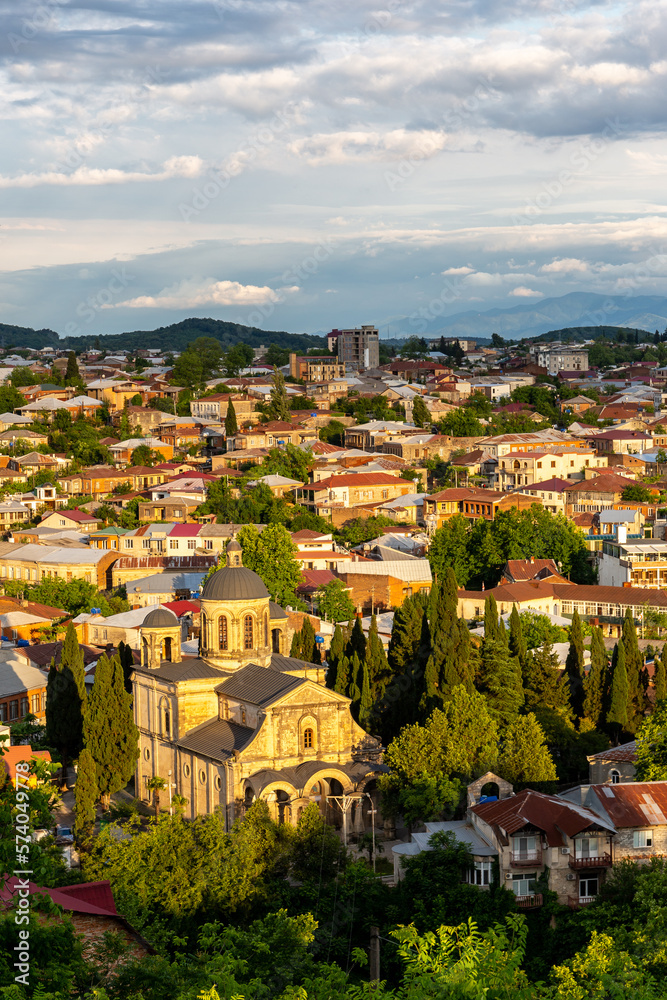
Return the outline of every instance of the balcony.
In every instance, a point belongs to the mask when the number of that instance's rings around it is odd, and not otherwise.
[[[542,864],[542,847],[536,849],[514,852],[510,852],[510,865],[514,867],[534,867]]]
[[[597,896],[580,896],[578,897],[568,897],[568,904],[569,908],[575,910],[593,903]]]
[[[516,904],[519,908],[526,909],[533,909],[541,907],[543,904],[543,895],[538,893],[529,895],[521,896],[516,896]]]
[[[568,862],[569,867],[577,870],[582,869],[605,868],[609,868],[613,865],[610,853],[603,853],[603,855],[586,857],[573,857],[571,854]]]

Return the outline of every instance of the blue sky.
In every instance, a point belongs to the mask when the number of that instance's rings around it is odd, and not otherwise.
[[[413,316],[424,309],[432,316],[524,303],[580,290],[619,295],[667,294],[666,170],[667,1],[614,4],[560,0],[456,3],[346,0],[215,0],[209,3],[162,0],[37,1],[3,6],[1,95],[4,139],[0,153],[0,321],[76,334],[152,329],[196,314],[300,333]]]

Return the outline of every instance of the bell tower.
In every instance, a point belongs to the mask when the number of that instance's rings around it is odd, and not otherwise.
[[[166,608],[160,607],[150,612],[145,619],[141,627],[141,666],[148,669],[158,669],[163,661],[170,662],[181,662],[181,628],[177,617]]]

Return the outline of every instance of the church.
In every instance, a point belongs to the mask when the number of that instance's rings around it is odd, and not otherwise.
[[[265,800],[275,821],[296,824],[303,807],[315,801],[327,820],[340,825],[343,805],[347,807],[349,828],[360,832],[367,824],[368,809],[377,808],[376,779],[388,769],[380,763],[380,746],[352,719],[349,699],[325,687],[323,666],[286,656],[287,614],[270,596],[260,576],[243,566],[241,545],[232,539],[226,549],[226,564],[208,579],[202,592],[199,656],[182,656],[180,622],[166,607],[149,612],[141,629],[141,662],[133,671],[134,715],[141,739],[135,784],[137,797],[148,803],[152,797],[147,782],[156,775],[170,783],[170,794],[181,794],[187,801],[186,818],[222,809],[229,828],[257,798]]]

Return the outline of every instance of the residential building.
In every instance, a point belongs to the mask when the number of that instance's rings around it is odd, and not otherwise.
[[[419,434],[420,430],[416,426],[396,421],[382,421],[378,420],[356,425],[345,430],[345,448],[356,448],[367,451],[381,451],[386,440],[396,440],[401,437]]]
[[[297,490],[297,501],[327,516],[327,512],[334,506],[345,507],[363,506],[364,502],[376,503],[406,495],[414,491],[414,482],[385,473],[348,473],[328,477],[318,482],[304,485]]]
[[[192,417],[201,420],[214,421],[222,424],[226,417],[230,402],[232,402],[238,425],[252,424],[259,423],[262,415],[256,410],[257,400],[242,394],[219,393],[190,401],[190,412]]]
[[[337,356],[340,363],[347,367],[359,370],[377,368],[379,364],[379,332],[374,326],[366,325],[359,328],[340,330],[334,329],[328,336],[329,351],[333,349],[333,345],[337,344]]]
[[[554,477],[544,481],[534,482],[527,487],[523,487],[522,492],[529,496],[534,497],[542,503],[543,507],[553,513],[565,513],[565,495],[564,490],[573,482],[571,480]]]
[[[0,723],[9,724],[19,722],[28,714],[34,714],[40,721],[45,719],[47,676],[46,672],[28,664],[11,650],[3,651],[0,666]]]
[[[81,579],[103,590],[111,588],[111,568],[117,558],[117,553],[108,550],[83,547],[68,548],[48,545],[0,543],[0,583],[5,580],[24,581],[28,583],[37,583],[48,577],[58,577],[68,582]]]
[[[173,458],[174,449],[172,445],[166,443],[157,437],[148,437],[146,438],[133,438],[122,441],[115,445],[111,445],[109,449],[116,465],[129,465],[132,460],[132,455],[135,450],[140,447],[146,446],[152,451],[159,452],[167,462]]]
[[[200,588],[207,571],[201,570],[196,572],[167,571],[139,578],[126,583],[127,599],[133,609],[141,607],[153,606],[156,602],[163,605],[173,601],[188,600],[199,596]]]
[[[300,356],[295,353],[290,353],[290,375],[294,378],[315,383],[327,382],[345,376],[345,362],[335,356],[327,357],[316,357]]]
[[[460,514],[467,518],[493,520],[498,511],[513,508],[520,510],[528,508],[534,504],[539,504],[539,499],[519,492],[512,493],[498,492],[493,490],[461,487],[447,489],[423,498],[423,520],[430,535],[453,516]]]
[[[613,429],[590,435],[587,440],[589,444],[595,447],[599,454],[630,454],[641,453],[652,449],[654,442],[652,434],[647,431],[618,429]]]
[[[613,507],[620,502],[622,494],[626,488],[637,485],[633,480],[610,473],[602,473],[589,479],[574,483],[564,488],[565,500],[565,511],[567,518],[579,513],[588,512],[592,513]]]
[[[595,469],[606,468],[607,458],[600,455],[593,449],[558,446],[527,452],[509,453],[497,460],[496,481],[501,490],[524,488],[542,480],[546,475],[552,478],[571,479],[578,479],[584,474],[583,470],[587,468]]]
[[[606,749],[595,754],[588,756],[590,784],[597,784],[631,782],[635,781],[637,756],[636,751],[636,740],[628,743]]]
[[[546,345],[537,352],[537,362],[540,367],[546,368],[549,375],[556,376],[561,372],[567,371],[576,372],[587,372],[589,367],[587,349],[557,344],[558,345]]]
[[[310,441],[314,442],[318,440],[318,432],[316,428],[308,428],[295,424],[282,421],[271,421],[265,424],[260,424],[248,430],[239,431],[236,435],[227,438],[227,446],[228,452],[240,450],[267,449],[283,447],[287,444],[299,445]]]
[[[599,582],[601,586],[623,586],[628,583],[633,586],[660,590],[667,589],[667,541],[651,539],[627,539],[627,529],[619,526],[615,539],[604,541],[599,555],[598,568]]]
[[[594,400],[584,395],[578,395],[561,401],[560,406],[560,412],[563,414],[571,413],[577,415],[584,413],[591,407],[596,405]]]
[[[359,611],[372,614],[376,610],[384,610],[399,607],[406,597],[419,593],[430,593],[432,578],[430,565],[427,559],[416,559],[403,557],[385,560],[370,560],[354,559],[350,562],[339,561],[336,573],[348,590],[350,598]]]
[[[44,515],[40,522],[40,526],[61,529],[69,529],[81,532],[89,532],[97,530],[102,520],[84,511],[76,509],[61,509]]]

